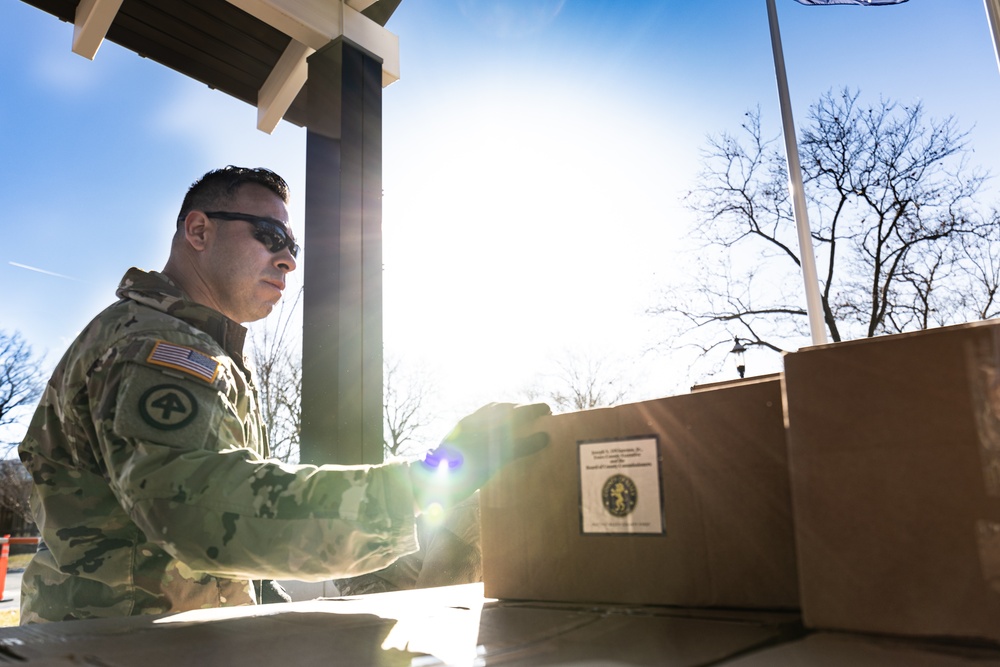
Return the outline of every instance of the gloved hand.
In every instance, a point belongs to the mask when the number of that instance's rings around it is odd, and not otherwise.
[[[436,504],[446,508],[466,498],[487,481],[504,465],[514,459],[536,452],[548,444],[548,434],[531,429],[532,423],[539,417],[550,414],[550,408],[544,404],[516,405],[509,403],[491,403],[462,419],[442,443],[421,461],[413,463],[410,468],[417,503],[423,511]]]

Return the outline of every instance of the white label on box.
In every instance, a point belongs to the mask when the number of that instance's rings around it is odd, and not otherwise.
[[[582,533],[664,534],[664,527],[661,496],[660,470],[657,439],[651,436],[634,439],[579,443],[580,487]]]

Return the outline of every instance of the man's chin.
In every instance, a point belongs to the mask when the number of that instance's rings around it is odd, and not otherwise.
[[[252,323],[266,318],[272,311],[275,303],[268,303],[266,304],[262,304],[260,308],[255,313],[251,314],[241,321],[242,324]]]

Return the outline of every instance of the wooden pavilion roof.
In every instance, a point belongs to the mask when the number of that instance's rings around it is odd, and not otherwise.
[[[398,79],[398,42],[383,27],[402,0],[24,0],[25,2],[75,25],[73,51],[92,59],[104,38],[259,108],[258,128],[270,132],[281,118],[301,126],[306,123],[305,57],[341,35],[384,60],[383,86]]]

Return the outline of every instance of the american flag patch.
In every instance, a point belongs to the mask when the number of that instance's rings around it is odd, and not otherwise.
[[[196,376],[210,382],[214,380],[218,371],[219,363],[206,355],[192,348],[168,343],[164,341],[157,341],[147,360],[150,363],[176,369]]]

